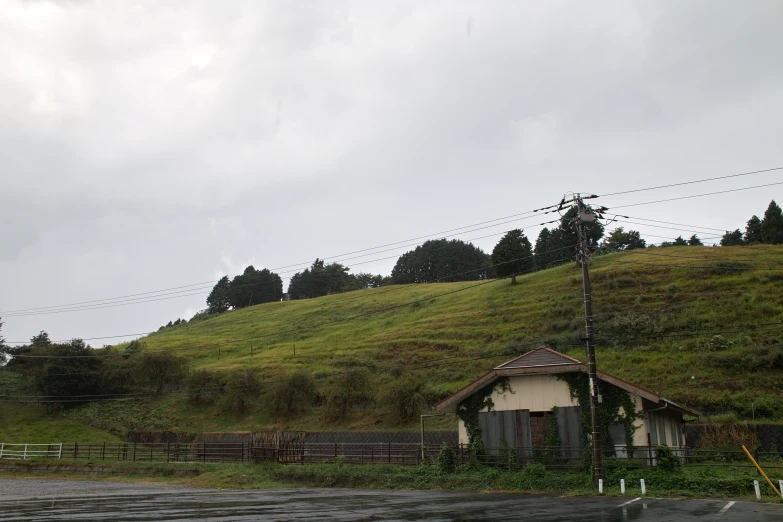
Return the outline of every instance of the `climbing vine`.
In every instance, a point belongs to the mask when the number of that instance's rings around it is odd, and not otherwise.
[[[463,421],[467,433],[472,457],[477,457],[483,455],[484,451],[484,445],[482,439],[482,431],[479,422],[479,413],[483,410],[492,411],[494,404],[491,397],[493,392],[497,389],[501,392],[511,392],[509,381],[508,377],[501,377],[496,381],[482,388],[470,396],[460,403],[457,409],[457,416]]]
[[[546,464],[553,465],[559,463],[561,456],[561,442],[557,412],[557,408],[555,405],[550,413],[545,416],[548,424],[543,442],[544,449],[543,456],[547,459]]]
[[[635,404],[630,394],[620,388],[605,382],[600,382],[600,391],[602,402],[599,411],[599,428],[601,435],[601,443],[604,454],[608,456],[614,456],[614,442],[609,431],[611,425],[619,423],[623,425],[628,455],[632,456],[634,451],[633,436],[637,428],[634,424],[635,420],[643,418],[643,413],[636,411]],[[583,373],[568,373],[558,375],[558,379],[565,381],[568,386],[571,397],[577,401],[581,408],[581,419],[584,445],[588,446],[588,435],[592,430],[592,424],[590,408],[589,380],[587,375]]]

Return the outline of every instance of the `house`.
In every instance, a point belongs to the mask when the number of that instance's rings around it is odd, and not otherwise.
[[[496,454],[502,448],[517,447],[522,460],[532,454],[532,448],[542,447],[549,431],[556,422],[562,457],[570,459],[582,458],[586,440],[582,425],[590,426],[582,414],[589,415],[589,404],[580,405],[578,398],[580,394],[587,401],[587,366],[579,361],[546,347],[540,347],[502,364],[438,403],[435,407],[440,412],[462,412],[459,424],[459,443],[469,443],[469,430],[462,418],[470,405],[474,410],[480,406],[477,418],[482,440],[489,454]],[[627,457],[628,441],[638,451],[634,456],[648,455],[647,446],[665,445],[677,449],[684,448],[683,415],[700,416],[698,411],[679,405],[655,393],[600,371],[598,371],[600,407],[610,414],[612,409],[615,414],[607,431],[613,442],[604,441],[604,447],[613,443],[616,457]],[[491,411],[481,401],[491,399]],[[625,440],[628,433],[632,433],[632,440]],[[633,408],[632,416],[626,410]]]

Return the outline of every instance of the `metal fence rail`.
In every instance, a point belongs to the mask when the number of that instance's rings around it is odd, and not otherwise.
[[[417,465],[423,463],[435,463],[441,446],[410,443],[310,443],[295,442],[260,443],[222,442],[179,443],[120,443],[18,444],[0,443],[0,459],[25,460],[41,458],[98,461],[164,462],[169,463],[270,461],[293,464],[328,463]],[[582,466],[591,453],[584,448],[555,446],[485,448],[477,453],[466,444],[449,445],[454,452],[458,463],[463,464],[473,461],[486,465],[506,468],[521,467],[531,464],[540,464],[552,469],[566,469]],[[710,450],[683,448],[671,448],[684,466],[708,466],[753,467],[741,450]],[[635,447],[631,456],[625,446],[617,446],[605,456],[618,463],[631,463],[638,466],[656,466],[658,460],[655,447],[649,446]],[[753,456],[765,469],[783,469],[783,453],[772,451],[756,451]]]
[[[242,462],[248,460],[251,454],[251,444],[237,443],[116,443],[83,444],[75,443],[63,447],[63,458],[99,461],[165,462]]]
[[[0,459],[17,460],[26,460],[36,458],[61,458],[62,450],[62,443],[50,444],[20,444],[0,443]]]

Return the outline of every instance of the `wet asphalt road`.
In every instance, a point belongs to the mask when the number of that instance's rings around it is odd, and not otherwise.
[[[298,489],[231,491],[199,490],[86,481],[36,481],[0,480],[0,520],[103,520],[122,521],[181,520],[345,520],[400,520],[471,521],[522,520],[545,521],[676,521],[681,522],[709,520],[762,522],[783,521],[783,505],[762,504],[713,500],[623,499],[602,497],[560,498],[556,496],[509,493],[378,491],[329,489]],[[20,495],[18,490],[20,482],[26,482],[39,497]],[[40,495],[47,488],[50,494]]]

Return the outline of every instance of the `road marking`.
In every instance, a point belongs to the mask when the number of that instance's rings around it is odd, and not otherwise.
[[[641,497],[636,497],[638,498],[633,499],[622,504],[616,507],[622,507],[630,504],[639,500],[641,500]]]
[[[718,515],[724,514],[727,511],[737,502],[735,501],[729,501],[718,513]]]

